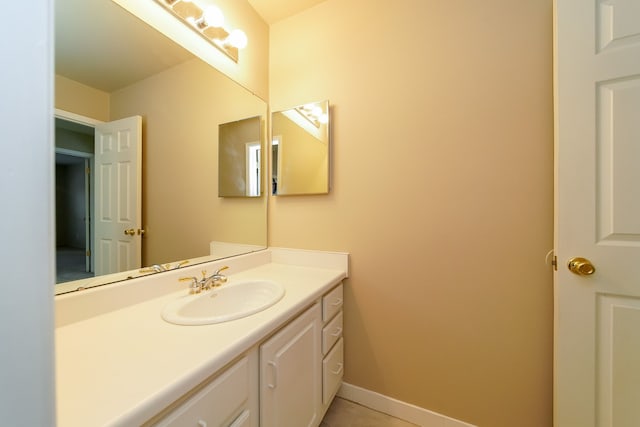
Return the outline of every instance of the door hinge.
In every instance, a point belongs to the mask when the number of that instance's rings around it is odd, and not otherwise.
[[[545,258],[545,263],[547,264],[551,264],[552,267],[554,271],[557,271],[558,266],[557,257],[555,254],[555,249],[551,249],[547,254]]]
[[[90,167],[87,167],[85,170],[86,174],[89,175],[90,175],[91,170]]]
[[[86,251],[86,255],[87,257],[91,256],[91,251],[89,250]]]

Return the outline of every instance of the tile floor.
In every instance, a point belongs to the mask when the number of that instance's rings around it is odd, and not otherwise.
[[[417,427],[416,425],[373,410],[347,400],[336,397],[327,412],[323,420],[319,427]]]

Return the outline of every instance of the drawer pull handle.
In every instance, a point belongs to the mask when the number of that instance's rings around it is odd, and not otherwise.
[[[338,367],[337,370],[333,371],[330,372],[335,375],[339,375],[342,371],[343,369],[343,363],[338,363]]]
[[[250,411],[248,410],[244,410],[229,427],[240,427],[247,424],[245,424],[245,423],[249,417],[250,413]]]
[[[277,386],[277,366],[275,362],[271,361],[270,361],[266,363],[268,364],[266,365],[272,366],[272,370],[273,374],[272,377],[273,381],[271,383],[267,383],[267,386],[272,389],[275,389]]]
[[[343,301],[342,298],[338,298],[330,305],[334,306],[338,306],[341,305]]]
[[[336,328],[335,332],[330,335],[334,337],[338,337],[340,336],[342,332],[342,328],[338,327],[339,328]]]

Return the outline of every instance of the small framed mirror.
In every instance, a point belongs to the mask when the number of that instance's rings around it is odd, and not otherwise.
[[[292,195],[325,194],[329,193],[330,125],[329,101],[322,101],[302,105],[272,114],[272,195]]]
[[[219,140],[218,149],[219,197],[260,197],[262,193],[262,154],[261,131],[261,118],[258,116],[232,122],[220,124],[218,134]]]

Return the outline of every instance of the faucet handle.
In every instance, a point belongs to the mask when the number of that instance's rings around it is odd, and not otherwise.
[[[177,269],[189,263],[189,260],[184,260],[179,262],[174,265],[173,269]]]
[[[201,287],[200,283],[196,277],[182,277],[178,279],[180,282],[189,281],[191,282],[190,288],[190,292],[193,293],[198,293],[201,291]]]
[[[228,266],[224,266],[215,271],[214,275],[220,275],[220,272],[225,270],[229,268]]]

